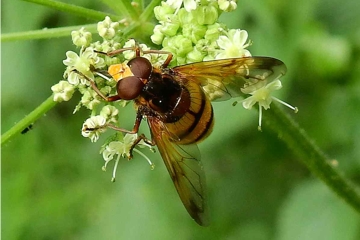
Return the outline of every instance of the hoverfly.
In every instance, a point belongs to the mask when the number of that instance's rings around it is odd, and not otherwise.
[[[159,68],[153,67],[149,60],[140,54],[140,48],[137,46],[132,48],[125,48],[106,53],[98,52],[109,56],[113,56],[129,50],[135,51],[135,57],[128,62],[125,68],[120,64],[110,66],[108,72],[115,80],[119,80],[116,86],[117,94],[113,96],[105,96],[91,79],[88,79],[93,89],[105,100],[110,102],[120,100],[133,100],[137,110],[136,119],[132,131],[112,126],[113,129],[126,133],[137,133],[142,119],[146,117],[151,133],[151,140],[147,140],[144,135],[140,135],[138,139],[134,142],[133,147],[143,139],[157,146],[181,200],[190,215],[199,225],[207,225],[207,210],[205,198],[205,178],[198,148],[196,144],[203,140],[211,133],[214,122],[213,109],[206,91],[205,86],[210,85],[223,94],[218,100],[224,100],[242,95],[240,88],[245,88],[260,81],[270,82],[284,75],[286,71],[286,67],[282,61],[268,57],[249,57],[225,59],[194,63],[168,68],[173,55],[169,52],[154,50],[142,51],[143,54],[166,54],[167,58]]]

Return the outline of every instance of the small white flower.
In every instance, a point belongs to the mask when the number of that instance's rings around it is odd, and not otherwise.
[[[111,122],[116,123],[118,117],[119,111],[116,107],[109,105],[105,105],[100,112],[100,115],[107,119],[108,124],[109,123]]]
[[[115,180],[116,171],[120,157],[126,157],[130,159],[132,154],[130,151],[133,146],[134,142],[138,139],[138,135],[136,134],[131,134],[127,133],[124,137],[122,141],[113,141],[108,144],[105,148],[105,149],[102,153],[103,157],[105,161],[105,165],[103,166],[103,170],[106,171],[107,164],[112,160],[113,160],[115,155],[119,155],[118,156],[115,161],[115,165],[114,165],[112,181],[116,181]],[[141,155],[147,160],[153,170],[154,164],[152,163],[148,157],[138,150],[134,148],[132,149]],[[150,145],[146,143],[142,140],[135,146],[144,147],[148,147],[152,149],[151,145]]]
[[[241,101],[244,108],[247,109],[251,109],[257,102],[259,105],[259,122],[258,129],[261,130],[262,116],[262,111],[263,107],[266,110],[270,108],[270,104],[271,104],[273,100],[277,101],[286,106],[297,112],[297,108],[292,106],[287,103],[286,103],[275,97],[271,96],[272,92],[281,89],[282,87],[281,81],[278,79],[266,84],[266,81],[260,81],[250,85],[245,88],[241,89],[242,92],[246,94],[250,94],[251,96]]]
[[[111,66],[109,67],[109,71],[110,75],[112,75],[115,80],[118,80],[123,78],[127,76],[131,76],[133,75],[130,69],[127,64],[123,63],[122,64]],[[167,57],[167,54],[142,54],[141,56],[147,59],[151,62],[154,67],[160,67],[164,62]],[[134,58],[135,56],[135,51],[131,50],[127,51],[123,51],[123,55],[125,59],[130,60]],[[134,48],[136,43],[134,39],[130,39],[125,43],[123,47],[126,48]],[[140,49],[142,52],[145,51],[152,50],[145,44],[139,44]],[[120,69],[117,71],[115,70]]]
[[[127,51],[124,51],[123,54],[124,58],[128,60],[130,60],[134,58],[135,56],[135,51],[131,50]],[[134,39],[130,39],[124,44],[123,48],[135,48],[135,45],[136,43]],[[150,50],[150,48],[144,44],[139,44],[141,51],[145,51]],[[146,54],[141,57],[145,57],[149,59],[149,56],[146,56],[151,54]]]
[[[87,119],[84,123],[82,127],[82,134],[85,138],[86,137],[90,138],[91,142],[96,142],[99,138],[100,134],[106,131],[106,120],[103,116],[99,115],[95,116],[93,116]]]
[[[218,40],[216,41],[218,45],[221,50],[217,50],[218,54],[216,55],[216,59],[223,59],[227,58],[244,57],[251,56],[250,52],[246,49],[244,49],[250,45],[249,41],[246,43],[248,36],[248,35],[247,31],[238,29],[231,29],[227,34],[227,36],[220,36]]]
[[[229,12],[234,10],[238,7],[237,6],[236,0],[218,0],[218,4],[220,9],[226,12]]]
[[[88,89],[88,90],[84,92],[80,102],[81,102],[81,104],[91,110],[92,110],[102,102],[98,99],[98,94],[94,91],[92,89]]]
[[[73,71],[72,71],[68,73],[67,74],[67,79],[69,83],[75,86],[78,86],[79,84],[88,86],[90,85],[89,81],[82,76],[77,73]]]
[[[119,28],[119,22],[112,22],[110,18],[111,17],[106,16],[104,21],[98,23],[97,26],[97,30],[100,36],[104,38],[105,39],[110,39],[114,38]]]
[[[152,42],[158,45],[160,45],[162,42],[164,38],[164,34],[161,31],[163,27],[163,26],[159,24],[155,26],[153,30],[153,35],[151,35],[151,38]]]
[[[109,52],[113,51],[117,49],[120,49],[122,47],[120,42],[119,44],[119,42],[114,40],[115,39],[110,39],[112,40],[104,40],[101,44],[101,51],[104,52]],[[113,58],[108,57],[110,61]],[[113,62],[116,58],[113,60],[112,60]],[[108,63],[107,65],[109,65]]]
[[[186,11],[189,12],[192,10],[195,10],[197,6],[196,0],[167,0],[166,3],[171,7],[174,9],[179,9],[181,6],[183,4]]]
[[[265,109],[265,110],[270,108],[270,105],[272,101],[272,98],[271,93],[282,88],[282,85],[280,80],[276,80],[272,82],[263,86],[261,86],[255,90],[250,92],[248,88],[242,89],[242,92],[248,94],[253,95],[243,100],[242,104],[244,108],[249,109],[253,108],[252,107],[255,103],[259,103],[259,106]],[[259,81],[259,83],[265,82],[263,81]]]
[[[52,86],[51,89],[52,90],[54,94],[53,96],[53,100],[57,102],[68,101],[71,99],[75,90],[74,86],[70,84],[66,81],[63,80],[58,83]]]
[[[79,47],[85,47],[89,46],[92,40],[92,34],[83,27],[81,29],[77,31],[73,31],[71,32],[72,40],[74,44],[75,45]]]
[[[92,48],[89,47],[78,56],[75,52],[69,51],[66,52],[67,60],[66,58],[63,62],[67,67],[65,74],[65,75],[69,75],[73,70],[77,70],[78,71],[87,77],[94,80],[94,76],[92,72],[92,67],[97,68],[101,68],[105,66],[105,63],[103,58],[98,57],[96,53],[94,52]]]

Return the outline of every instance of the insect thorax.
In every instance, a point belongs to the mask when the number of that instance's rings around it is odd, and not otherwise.
[[[172,77],[171,75],[154,72],[150,77],[148,82],[141,93],[141,97],[145,99],[147,106],[156,112],[163,119],[160,119],[166,123],[175,122],[181,118],[188,110],[190,105],[190,96],[188,90]]]

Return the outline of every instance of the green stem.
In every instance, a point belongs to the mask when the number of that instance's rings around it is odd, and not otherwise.
[[[39,106],[24,118],[16,124],[9,130],[3,134],[2,133],[1,140],[1,145],[5,144],[10,139],[18,134],[31,124],[33,123],[56,105],[58,103],[53,101],[53,96],[51,96],[46,100]]]
[[[12,33],[2,34],[1,37],[1,42],[16,41],[20,40],[41,39],[49,38],[64,37],[69,37],[71,31],[78,30],[82,27],[84,27],[89,31],[95,34],[97,25],[95,24],[90,24],[88,25],[74,26],[57,28],[47,29],[28,31],[24,32]]]
[[[114,11],[120,15],[131,18],[132,20],[136,20],[138,17],[138,15],[134,8],[131,4],[131,1],[127,0],[101,0],[107,5]]]
[[[119,20],[119,16],[94,10],[81,7],[74,5],[56,1],[52,0],[23,0],[23,1],[35,3],[40,5],[47,6],[51,8],[69,13],[71,13],[85,18],[92,19],[96,21],[100,21],[104,19],[106,15],[107,16],[108,16],[113,20]]]
[[[289,148],[290,148],[300,156],[301,162],[307,166],[310,171],[324,182],[339,196],[359,212],[360,212],[360,195],[353,185],[342,176],[337,169],[330,164],[331,159],[328,158],[315,144],[306,134],[304,130],[302,129],[286,114],[277,105],[273,104],[270,110],[264,112],[266,123],[277,133],[279,138],[287,144]]]
[[[147,6],[139,18],[140,18],[141,21],[146,22],[150,21],[150,20],[154,15],[154,9],[155,7],[160,5],[161,0],[152,0]]]

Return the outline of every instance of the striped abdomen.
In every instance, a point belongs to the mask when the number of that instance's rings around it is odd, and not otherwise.
[[[186,99],[180,99],[178,106],[173,109],[176,113],[177,107],[182,108],[181,104],[187,105],[187,108],[184,114],[175,121],[165,123],[166,126],[170,133],[177,137],[179,139],[175,143],[182,144],[189,144],[198,142],[205,139],[211,132],[213,125],[214,120],[213,117],[213,111],[211,103],[207,98],[205,94],[199,85],[193,82],[189,81],[185,84],[183,90],[184,94],[180,97]],[[189,105],[185,103],[190,102]]]

